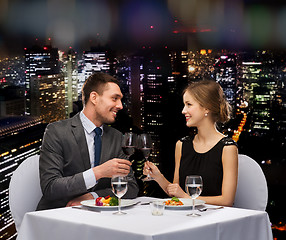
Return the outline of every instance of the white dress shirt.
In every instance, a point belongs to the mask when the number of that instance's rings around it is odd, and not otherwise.
[[[82,123],[84,130],[87,144],[89,153],[90,159],[91,168],[83,172],[83,176],[87,190],[95,186],[97,182],[97,181],[94,174],[92,169],[94,166],[94,160],[95,156],[94,147],[94,138],[95,134],[94,130],[97,126],[96,126],[86,117],[82,111],[80,113],[80,119]],[[90,192],[93,196],[95,199],[99,196],[94,192]],[[101,126],[99,126],[102,130],[102,135],[103,133],[103,127]]]

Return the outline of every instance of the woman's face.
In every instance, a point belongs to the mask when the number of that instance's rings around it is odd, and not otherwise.
[[[186,91],[183,96],[184,107],[182,111],[182,114],[184,114],[186,119],[186,125],[189,127],[198,127],[198,125],[203,121],[201,120],[205,119],[205,114],[208,113],[208,110],[202,107],[193,97],[188,91]]]

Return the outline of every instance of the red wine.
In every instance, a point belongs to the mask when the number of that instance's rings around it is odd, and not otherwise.
[[[140,148],[140,149],[142,152],[144,157],[147,158],[148,158],[152,150],[152,148]]]
[[[128,156],[132,155],[135,151],[135,146],[124,146],[126,147],[122,147],[124,153]]]

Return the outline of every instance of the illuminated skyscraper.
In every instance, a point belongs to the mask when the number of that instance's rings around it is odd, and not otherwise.
[[[271,107],[271,96],[270,92],[272,87],[267,84],[263,83],[264,79],[260,79],[259,85],[255,86],[253,89],[253,104],[252,125],[252,129],[257,131],[262,130],[270,130],[271,118],[271,111],[270,113]]]
[[[76,53],[73,49],[69,49],[69,51],[68,52],[63,54],[62,60],[63,64],[63,72],[65,80],[65,103],[66,115],[68,118],[73,111],[73,102],[79,101],[78,100],[78,73],[76,57]]]
[[[134,123],[134,125],[141,129],[142,126],[142,108],[144,108],[142,105],[142,96],[141,98],[142,84],[141,84],[144,74],[142,73],[143,67],[143,59],[145,59],[141,56],[132,56],[130,59],[130,77],[127,81],[127,85],[129,86],[129,91],[130,99],[129,97],[130,115],[132,116]]]
[[[262,132],[269,131],[271,127],[272,119],[271,107],[276,94],[278,89],[277,86],[277,82],[275,78],[273,66],[273,59],[266,57],[266,53],[257,51],[254,56],[252,56],[245,61],[243,61],[239,67],[240,75],[240,80],[243,85],[242,91],[243,91],[243,99],[249,103],[252,118],[251,121],[251,130]]]
[[[100,51],[90,50],[92,51],[88,51],[84,52],[82,59],[80,62],[79,67],[79,74],[78,91],[78,95],[81,95],[81,90],[83,85],[85,81],[92,73],[97,72],[102,72],[109,73],[110,68],[110,64],[109,60],[105,51]]]
[[[275,120],[276,120],[278,125],[277,128],[278,130],[282,132],[285,137],[286,135],[286,93],[285,84],[279,91],[276,96],[275,103],[275,109],[276,111],[274,112]],[[285,140],[286,142],[286,139]]]
[[[188,52],[186,51],[171,51],[169,55],[171,63],[172,75],[172,76],[168,78],[169,92],[170,93],[172,93],[181,92],[187,83],[188,81]]]
[[[164,102],[166,102],[166,98],[168,91],[168,80],[171,75],[171,68],[169,55],[167,49],[159,52],[151,51],[147,51],[143,53],[143,60],[140,64],[140,96],[141,102],[142,124],[142,128],[145,132],[150,133],[154,142],[154,149],[152,155],[155,161],[160,161],[161,143],[160,145],[161,139],[160,138],[163,130],[164,116]]]
[[[237,76],[236,59],[236,55],[232,54],[223,54],[217,59],[214,67],[215,69],[215,79],[222,87],[225,94],[227,100],[233,107],[235,106],[237,81]]]
[[[62,74],[57,74],[53,75],[49,75],[32,77],[30,81],[31,83],[31,116],[37,116],[42,118],[44,123],[48,123],[66,118],[65,109],[65,89],[64,78]]]
[[[59,60],[58,49],[56,48],[52,48],[51,44],[43,47],[37,46],[33,46],[32,48],[26,49],[25,50],[26,78],[25,84],[26,94],[26,114],[29,115],[31,114],[31,97],[30,92],[31,88],[31,84],[30,82],[32,77],[49,75],[54,74],[59,74]]]

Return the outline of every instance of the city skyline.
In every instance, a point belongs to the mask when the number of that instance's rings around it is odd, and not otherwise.
[[[14,168],[28,156],[39,152],[45,124],[71,116],[82,109],[80,98],[80,88],[87,77],[95,71],[103,71],[115,76],[121,81],[124,109],[119,112],[117,122],[113,125],[123,133],[130,130],[141,132],[146,131],[151,133],[156,143],[155,149],[151,157],[156,159],[166,177],[172,180],[174,148],[175,142],[189,133],[182,114],[182,103],[181,90],[191,80],[197,81],[205,77],[219,82],[234,110],[232,120],[226,125],[221,126],[225,134],[238,141],[240,153],[248,155],[255,159],[262,167],[269,185],[269,200],[267,210],[274,224],[285,220],[286,209],[281,191],[285,186],[284,176],[286,149],[286,84],[286,1],[248,0],[149,0],[145,1],[133,0],[84,1],[76,0],[32,0],[28,1],[14,0],[0,0],[0,117],[0,130],[1,150],[0,155],[1,171],[5,173],[0,181],[5,184],[1,197],[3,206],[1,214],[1,223],[7,221],[11,227],[12,219],[9,213],[7,198],[8,182]],[[151,188],[142,187],[142,193],[161,194],[155,186],[150,183]],[[134,163],[139,181],[142,174],[142,160]],[[49,47],[56,49],[52,62]],[[27,99],[34,102],[27,110]],[[31,51],[36,44],[41,50]],[[55,63],[56,71],[50,71]],[[134,159],[142,157],[135,154]],[[10,114],[18,117],[9,118]],[[28,140],[23,136],[31,136]],[[27,96],[31,89],[31,96]]]
[[[286,70],[284,52],[272,50],[241,52],[214,51],[210,49],[202,49],[198,51],[172,51],[162,46],[163,54],[148,48],[143,49],[134,56],[116,55],[111,59],[103,52],[89,51],[75,62],[73,58],[75,52],[65,53],[59,60],[61,72],[61,79],[65,78],[65,83],[59,82],[48,72],[39,75],[28,65],[31,64],[40,71],[52,69],[49,63],[45,64],[48,48],[46,50],[42,45],[39,52],[33,52],[32,57],[35,61],[30,61],[30,53],[21,59],[29,66],[19,64],[19,58],[6,59],[8,65],[3,69],[8,71],[13,60],[16,66],[26,66],[21,71],[32,69],[29,73],[34,73],[30,83],[39,99],[44,99],[43,104],[37,98],[33,105],[38,109],[43,109],[42,113],[50,115],[51,111],[45,112],[46,107],[53,103],[54,96],[66,98],[71,98],[54,88],[52,82],[62,88],[69,85],[66,79],[73,79],[73,69],[77,69],[72,63],[77,62],[78,66],[76,78],[79,83],[79,74],[86,77],[92,73],[92,68],[97,72],[104,68],[108,71],[113,71],[122,84],[122,90],[125,96],[123,115],[118,114],[119,119],[115,126],[123,132],[129,131],[131,126],[136,130],[131,118],[135,119],[132,109],[133,103],[139,100],[139,111],[134,111],[142,121],[138,121],[137,129],[151,132],[157,143],[156,150],[152,157],[157,157],[163,172],[167,177],[172,178],[174,144],[179,138],[188,134],[181,112],[182,101],[180,90],[189,80],[198,80],[204,77],[209,77],[219,82],[229,94],[230,99],[235,100],[232,104],[235,108],[234,117],[230,125],[223,126],[224,133],[234,137],[237,133],[240,152],[253,157],[263,168],[266,173],[270,191],[268,211],[275,213],[275,204],[278,204],[280,198],[274,190],[277,185],[277,181],[283,178],[281,173],[277,172],[277,168],[285,166],[285,118],[279,118],[279,108],[281,113],[285,112],[285,78]],[[23,146],[32,147],[36,143],[39,148],[41,141],[41,136],[18,146],[13,145],[13,149],[4,148],[0,158],[5,164],[18,158],[18,149]],[[6,82],[1,83],[2,90],[1,94],[7,93],[10,97],[13,90],[8,88],[9,77]],[[137,177],[141,177],[142,161],[137,161],[134,165],[138,173]],[[135,89],[140,88],[136,96],[130,94],[130,89]],[[26,81],[25,74],[20,74],[24,86]],[[17,137],[13,131],[7,128],[8,133]],[[10,81],[17,77],[10,74]],[[29,123],[23,128],[29,131]],[[278,186],[283,186],[284,182],[278,182]],[[275,168],[276,173],[268,171]],[[42,116],[37,121],[43,122]],[[21,94],[16,87],[16,93]],[[2,74],[6,74],[1,67]],[[65,101],[61,101],[62,108]],[[275,214],[269,216],[274,219]],[[152,194],[160,194],[153,191]],[[106,66],[113,66],[107,69]],[[34,153],[40,150],[37,148]],[[284,90],[284,95],[280,93]],[[16,132],[24,130],[15,130]],[[112,59],[116,61],[112,63]],[[8,122],[12,121],[8,118]]]
[[[88,51],[76,60],[76,52],[64,53],[61,57],[59,63],[61,70],[56,72],[50,63],[45,63],[48,49],[56,50],[51,45],[49,49],[43,46],[35,48],[40,52],[32,52],[27,48],[26,61],[26,68],[24,63],[20,64],[18,58],[2,61],[1,80],[1,88],[2,102],[1,113],[15,115],[15,111],[23,115],[30,115],[29,104],[33,97],[33,116],[41,117],[45,123],[69,117],[73,112],[74,101],[80,100],[80,88],[87,77],[94,71],[114,72],[116,77],[121,81],[125,97],[124,106],[124,111],[133,121],[134,126],[139,129],[153,133],[153,138],[160,143],[159,133],[165,126],[178,125],[178,119],[184,125],[181,113],[181,91],[189,80],[198,80],[205,77],[218,81],[222,86],[226,94],[227,99],[234,109],[232,126],[225,133],[233,137],[236,141],[248,131],[248,135],[259,135],[267,133],[277,133],[285,131],[285,120],[283,116],[285,100],[285,76],[286,70],[283,52],[265,51],[238,52],[214,51],[210,49],[197,51],[172,51],[162,46],[162,51],[158,52],[148,48],[144,48],[135,55],[114,55],[111,59],[108,52],[104,52]],[[281,154],[261,154],[255,151],[251,152],[246,146],[241,146],[260,162],[267,163],[270,158],[273,162],[286,161]],[[173,137],[177,139],[189,131],[181,127]],[[275,141],[281,141],[278,148],[284,149],[285,139],[281,136]],[[18,84],[14,84],[14,79],[22,79]],[[21,86],[25,89],[12,88],[13,85]],[[59,110],[53,115],[53,106]],[[127,129],[127,127],[121,127],[119,122],[116,127]],[[159,143],[157,150],[157,156],[161,147]],[[19,109],[25,105],[26,111]],[[26,72],[26,77],[19,72]],[[132,71],[134,67],[141,70]],[[12,66],[13,61],[18,64]],[[49,76],[47,70],[51,68]],[[166,120],[166,111],[169,112]],[[32,95],[28,96],[30,89]],[[171,63],[166,65],[166,61]],[[13,69],[12,73],[7,73]],[[240,122],[242,118],[245,122]],[[37,71],[33,70],[36,66]]]

